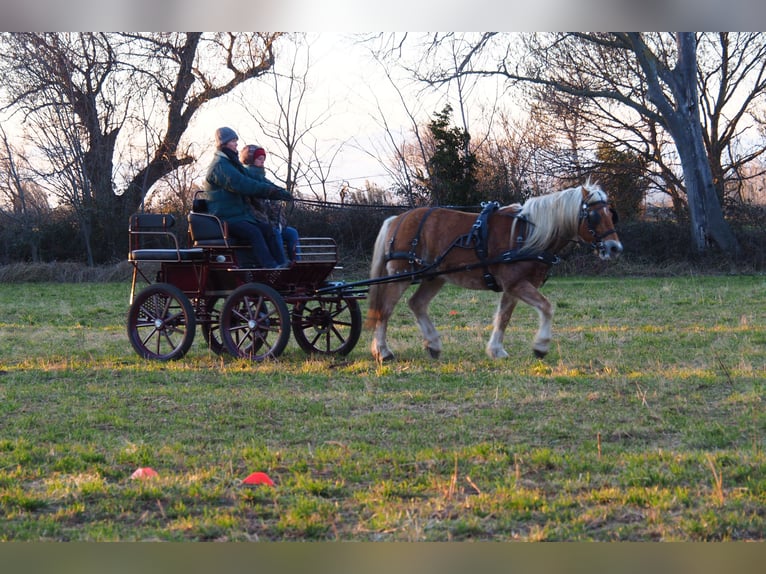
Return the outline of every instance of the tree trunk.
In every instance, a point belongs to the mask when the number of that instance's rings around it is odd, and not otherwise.
[[[682,165],[687,196],[687,202],[690,220],[692,245],[697,253],[703,254],[711,242],[715,243],[723,252],[733,257],[737,257],[739,253],[738,241],[724,218],[722,209],[714,186],[711,169],[703,142],[699,134],[694,134],[695,129],[701,131],[700,123],[691,117],[676,127],[678,133],[672,133]]]
[[[715,189],[710,162],[705,148],[700,115],[696,78],[697,65],[696,60],[696,41],[693,33],[685,33],[678,36],[679,58],[675,71],[669,79],[676,101],[671,111],[669,107],[665,107],[665,116],[668,130],[674,140],[682,166],[687,194],[687,201],[690,219],[692,245],[698,254],[705,253],[710,243],[714,242],[724,253],[735,258],[739,255],[739,246],[736,238],[724,218],[722,208]]]
[[[724,218],[722,208],[717,195],[707,154],[701,137],[692,137],[690,141],[678,148],[686,185],[687,197],[690,218],[692,243],[697,253],[701,254],[705,252],[711,242],[716,244],[724,253],[735,258],[739,255],[739,243]],[[690,122],[688,131],[692,131],[696,128],[701,130],[699,122]]]

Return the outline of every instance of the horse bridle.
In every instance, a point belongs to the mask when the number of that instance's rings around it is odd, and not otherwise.
[[[595,227],[600,221],[601,217],[599,213],[602,209],[607,208],[611,211],[612,223],[616,224],[618,220],[617,212],[604,201],[597,201],[589,204],[585,202],[582,203],[579,218],[580,223],[585,220],[587,224],[587,229],[594,239],[590,245],[595,249],[599,250],[604,248],[603,240],[610,235],[617,235],[616,229],[611,228],[600,234],[596,232]]]

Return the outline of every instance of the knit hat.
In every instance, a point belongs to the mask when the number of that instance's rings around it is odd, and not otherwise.
[[[215,134],[217,146],[220,147],[235,139],[238,139],[238,136],[234,130],[228,127],[221,127],[216,130]]]
[[[248,145],[243,147],[239,154],[240,160],[243,164],[248,165],[252,165],[257,157],[261,156],[266,157],[266,151],[261,146],[253,145]]]

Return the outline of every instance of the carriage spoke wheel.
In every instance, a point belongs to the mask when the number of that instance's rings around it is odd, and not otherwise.
[[[284,350],[288,342],[290,334],[289,312],[286,303],[279,293],[269,286],[256,283],[247,283],[234,290],[225,301],[220,318],[220,331],[223,342],[227,350],[236,357],[246,358],[255,361],[261,361],[268,358],[277,358]]]
[[[307,353],[328,355],[335,354],[345,356],[354,348],[359,339],[362,329],[362,321],[360,309],[356,299],[340,297],[336,298],[323,298],[299,302],[294,306],[292,316],[292,328],[295,339],[299,346]]]
[[[157,283],[149,286],[140,292],[135,298],[129,309],[127,325],[129,339],[133,347],[139,355],[145,358],[165,361],[178,359],[184,356],[193,343],[196,326],[196,317],[190,300],[181,290],[171,284]]]
[[[210,349],[219,356],[227,351],[222,339],[220,329],[220,323],[221,309],[224,299],[220,297],[212,297],[205,300],[205,307],[208,317],[207,321],[201,324],[201,328],[203,336]]]

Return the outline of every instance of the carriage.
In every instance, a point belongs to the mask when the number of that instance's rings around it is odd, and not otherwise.
[[[208,212],[205,199],[195,198],[192,211],[187,215],[189,247],[182,247],[175,229],[175,217],[169,214],[139,213],[132,215],[129,221],[129,261],[133,265],[127,326],[129,339],[135,351],[144,358],[167,361],[182,358],[191,348],[198,325],[208,346],[213,352],[258,361],[279,357],[287,346],[291,332],[300,349],[311,354],[344,356],[354,348],[361,334],[362,322],[359,300],[365,298],[366,290],[329,280],[339,265],[337,243],[329,237],[302,237],[298,246],[300,258],[287,269],[252,269],[239,267],[238,260],[242,259],[243,245],[228,235],[226,223]]]
[[[372,331],[371,353],[380,363],[395,357],[386,340],[387,322],[402,295],[412,283],[419,285],[408,302],[430,355],[437,358],[442,350],[440,337],[428,314],[429,303],[446,282],[470,289],[491,290],[501,293],[486,351],[491,358],[508,357],[503,345],[505,331],[518,301],[531,305],[540,317],[532,351],[539,357],[545,356],[550,348],[553,305],[538,291],[546,280],[549,268],[558,260],[557,252],[572,243],[589,245],[603,261],[619,256],[623,248],[616,231],[617,215],[601,187],[588,183],[530,199],[523,205],[485,202],[479,215],[441,207],[415,208],[385,220],[375,241],[370,279],[353,283],[335,282],[328,280],[338,261],[337,247],[333,238],[300,238],[301,259],[287,269],[240,269],[237,252],[243,248],[227,236],[225,223],[206,212],[204,200],[197,199],[188,219],[191,248],[181,249],[172,228],[173,216],[139,213],[130,218],[130,261],[134,264],[127,329],[134,349],[143,357],[165,360],[180,358],[190,349],[198,323],[210,349],[257,361],[278,357],[286,348],[291,330],[298,345],[307,353],[347,355],[358,342],[363,325],[358,300],[368,298],[367,325]],[[148,239],[163,239],[171,244],[163,248],[141,245]],[[159,265],[155,282],[149,281],[148,265]],[[140,277],[150,285],[136,294],[135,287]]]

